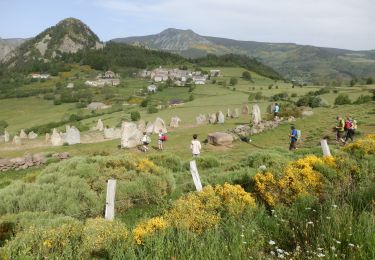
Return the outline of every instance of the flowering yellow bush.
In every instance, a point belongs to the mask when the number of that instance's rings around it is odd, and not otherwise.
[[[133,234],[135,242],[139,245],[143,244],[144,240],[146,236],[154,234],[155,232],[159,230],[163,230],[169,226],[168,222],[162,217],[155,217],[141,223],[133,230]]]
[[[273,206],[280,201],[287,203],[291,203],[296,200],[299,196],[309,194],[319,194],[322,187],[322,177],[320,173],[313,168],[319,164],[334,168],[336,167],[336,163],[334,157],[326,157],[320,158],[312,155],[289,163],[282,173],[281,177],[277,178],[270,172],[262,173],[258,173],[254,176],[255,186],[261,197],[269,206]]]
[[[94,219],[89,219],[85,224],[83,228],[82,245],[81,249],[83,249],[89,252],[97,252],[105,250],[107,246],[115,243],[124,242],[128,236],[128,232],[125,226],[120,223],[116,221],[109,221],[102,218],[98,218]]]
[[[345,151],[349,152],[353,152],[358,151],[366,155],[371,154],[375,154],[375,134],[370,134],[372,135],[369,135],[365,138],[364,139],[360,139],[345,146],[344,149]]]
[[[256,206],[254,198],[248,193],[243,190],[241,186],[237,185],[224,184],[223,186],[218,185],[214,187],[210,186],[205,187],[201,192],[192,192],[175,201],[171,209],[165,213],[162,217],[156,217],[140,224],[133,230],[134,239],[137,244],[142,244],[145,236],[152,234],[169,226],[174,228],[190,230],[199,234],[206,230],[215,226],[220,222],[222,215],[226,213],[234,216],[238,216],[247,208]]]
[[[146,159],[125,158],[127,159],[112,160],[108,161],[105,166],[108,168],[117,169],[126,168],[124,169],[131,170],[135,170],[139,172],[160,173],[160,168],[157,166],[151,161],[147,159]]]
[[[151,161],[147,159],[141,159],[135,163],[135,170],[137,170],[139,172],[159,173],[160,171],[159,167],[158,167]]]

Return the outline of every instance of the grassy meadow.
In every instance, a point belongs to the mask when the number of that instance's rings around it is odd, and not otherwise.
[[[196,160],[204,191],[196,193],[189,169],[191,155],[189,147],[192,134],[196,133],[202,143],[209,133],[231,129],[238,125],[251,123],[250,115],[242,115],[236,119],[228,119],[221,125],[195,125],[196,115],[222,111],[225,115],[228,109],[241,108],[243,104],[259,104],[265,119],[271,96],[282,92],[295,93],[290,101],[296,101],[307,92],[320,90],[321,86],[292,87],[291,83],[277,82],[251,72],[253,83],[240,78],[243,68],[221,68],[223,75],[205,85],[197,86],[190,92],[188,87],[167,88],[149,96],[152,103],[163,104],[173,99],[186,100],[182,105],[166,108],[150,115],[145,107],[128,104],[128,100],[149,84],[146,80],[126,77],[119,87],[111,89],[115,98],[123,100],[122,111],[96,116],[83,108],[77,108],[74,103],[54,105],[52,101],[37,97],[0,100],[0,117],[9,123],[8,131],[13,135],[21,129],[61,119],[72,114],[92,115],[79,123],[91,128],[100,117],[105,125],[116,126],[124,119],[129,120],[131,111],[140,111],[142,121],[152,121],[159,116],[168,123],[172,116],[179,116],[182,121],[180,128],[168,130],[169,139],[165,144],[165,151],[161,152],[153,148],[146,154],[137,149],[123,150],[118,148],[120,140],[55,147],[42,145],[44,137],[25,142],[20,148],[7,144],[0,144],[0,159],[41,152],[47,153],[47,163],[42,166],[20,171],[0,172],[0,257],[7,259],[193,259],[375,259],[375,138],[369,134],[375,134],[375,103],[334,105],[334,99],[343,92],[353,101],[375,89],[375,85],[331,88],[329,92],[321,95],[327,106],[314,108],[313,116],[299,118],[293,123],[285,122],[276,128],[251,137],[252,143],[237,141],[227,148],[203,144],[201,157]],[[336,143],[332,129],[336,124],[336,115],[352,115],[359,123],[354,143],[343,146]],[[117,180],[115,222],[103,221],[106,181],[110,177]],[[295,152],[288,151],[289,141],[288,135],[292,124],[302,131],[302,138]],[[320,139],[327,135],[333,157],[322,158]],[[72,158],[59,162],[49,156],[57,152],[69,152]],[[262,92],[263,100],[248,101],[249,93]],[[234,90],[228,83],[231,77],[239,78]],[[156,138],[153,134],[151,147],[157,146]],[[227,88],[217,83],[226,80]],[[106,94],[101,92],[93,96],[98,98]],[[260,165],[266,165],[266,171],[259,170]],[[195,98],[188,102],[191,95]]]

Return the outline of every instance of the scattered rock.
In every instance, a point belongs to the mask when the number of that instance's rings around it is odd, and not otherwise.
[[[301,110],[301,115],[304,116],[312,116],[314,113],[312,108],[310,107],[302,107],[298,108]]]
[[[224,146],[232,144],[234,140],[233,136],[231,134],[219,132],[215,132],[217,133],[212,133],[208,134],[208,142],[211,144],[220,146]]]
[[[287,121],[289,122],[293,122],[297,120],[292,116],[291,116],[289,117],[288,117]]]
[[[267,169],[268,168],[264,165],[260,165],[258,168],[259,171],[265,172]]]
[[[43,154],[38,154],[30,155],[32,154],[28,154],[23,157],[19,157],[7,159],[0,159],[0,171],[5,172],[3,171],[14,170],[27,169],[27,168],[40,165],[44,163],[45,163],[45,158]]]
[[[57,158],[61,160],[68,159],[70,156],[71,155],[67,152],[63,152],[59,153],[56,153],[52,155],[52,157]]]

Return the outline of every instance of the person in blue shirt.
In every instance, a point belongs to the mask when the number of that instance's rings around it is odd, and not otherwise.
[[[277,102],[274,107],[274,112],[273,110],[274,114],[275,117],[279,115],[279,112],[280,108]]]
[[[291,126],[291,134],[290,132],[289,136],[291,140],[289,148],[289,150],[293,150],[297,149],[296,145],[298,132],[297,131],[294,126]]]

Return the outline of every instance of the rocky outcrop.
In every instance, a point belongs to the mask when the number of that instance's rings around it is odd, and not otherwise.
[[[133,148],[141,144],[141,140],[143,136],[143,132],[139,131],[136,124],[131,122],[124,122],[123,124],[122,122],[121,135],[121,148]]]
[[[8,159],[0,159],[0,171],[17,170],[23,169],[27,169],[27,168],[40,165],[44,163],[45,163],[45,157],[41,154],[36,154],[32,155],[30,154],[23,157],[19,157]]]
[[[66,135],[64,139],[64,142],[70,145],[79,144],[81,142],[80,139],[80,132],[76,127],[72,126],[67,129]]]
[[[215,132],[217,133],[212,133],[208,134],[208,142],[211,144],[219,146],[224,146],[232,144],[234,140],[234,138],[231,134],[219,132]]]

